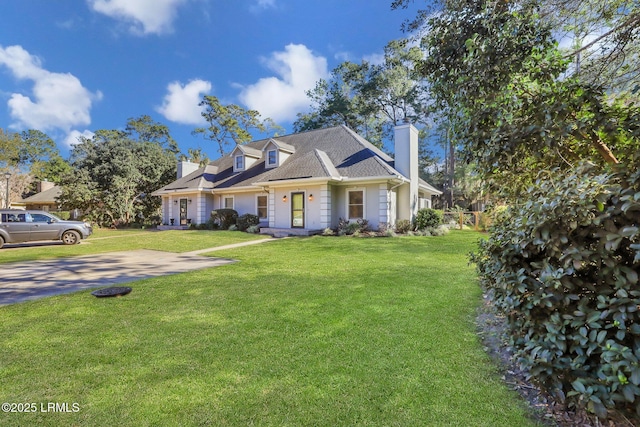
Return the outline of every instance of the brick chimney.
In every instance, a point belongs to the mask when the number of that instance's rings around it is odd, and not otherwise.
[[[50,189],[54,187],[56,183],[44,180],[37,183],[36,184],[36,192],[39,193]]]

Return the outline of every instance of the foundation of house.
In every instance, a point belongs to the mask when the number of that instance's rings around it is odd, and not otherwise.
[[[271,235],[274,237],[305,236],[308,236],[322,234],[323,230],[314,230],[295,228],[265,228],[260,228],[260,234],[264,234]]]

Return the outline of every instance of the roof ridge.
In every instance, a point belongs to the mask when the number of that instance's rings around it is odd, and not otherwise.
[[[338,178],[341,176],[337,169],[331,160],[326,152],[317,148],[313,150],[316,155],[327,175],[333,178]]]
[[[345,125],[341,125],[360,145],[369,150],[373,152],[376,156],[381,158],[385,161],[391,161],[394,159],[360,135],[352,129]]]

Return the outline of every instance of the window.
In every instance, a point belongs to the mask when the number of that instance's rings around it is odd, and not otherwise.
[[[235,156],[235,169],[236,171],[243,170],[244,168],[244,156],[242,155],[237,155],[239,156]]]
[[[277,151],[275,150],[269,150],[268,153],[268,158],[267,165],[270,166],[276,166],[277,164]]]
[[[264,219],[268,217],[268,209],[267,202],[268,198],[265,194],[265,196],[260,195],[262,196],[257,196],[257,214],[260,219]]]
[[[50,222],[51,218],[48,216],[43,214],[33,213],[32,215],[31,213],[32,221],[33,222],[44,222],[46,223]]]
[[[223,201],[223,205],[225,209],[234,209],[234,200],[233,196],[226,196]]]
[[[364,218],[364,190],[354,190],[348,192],[348,215],[349,219],[360,219]]]
[[[25,214],[5,214],[3,213],[1,218],[3,223],[4,222],[26,222],[26,218]]]

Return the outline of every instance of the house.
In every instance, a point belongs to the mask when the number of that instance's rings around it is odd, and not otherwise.
[[[60,195],[62,191],[60,187],[55,185],[55,183],[47,181],[41,181],[36,184],[36,189],[37,193],[20,201],[19,204],[26,209],[49,211],[58,211],[59,209],[57,199]]]
[[[366,219],[374,230],[383,224],[391,226],[401,219],[413,220],[419,208],[431,207],[431,197],[442,193],[418,177],[418,130],[409,123],[395,127],[395,160],[345,126],[341,126],[270,138],[236,146],[231,153],[202,167],[188,162],[179,162],[177,180],[151,194],[162,197],[162,218],[165,225],[183,226],[208,222],[212,209],[233,208],[240,214],[251,213],[259,216],[263,233],[278,235],[288,234],[305,235],[336,227],[341,218],[351,221]]]

